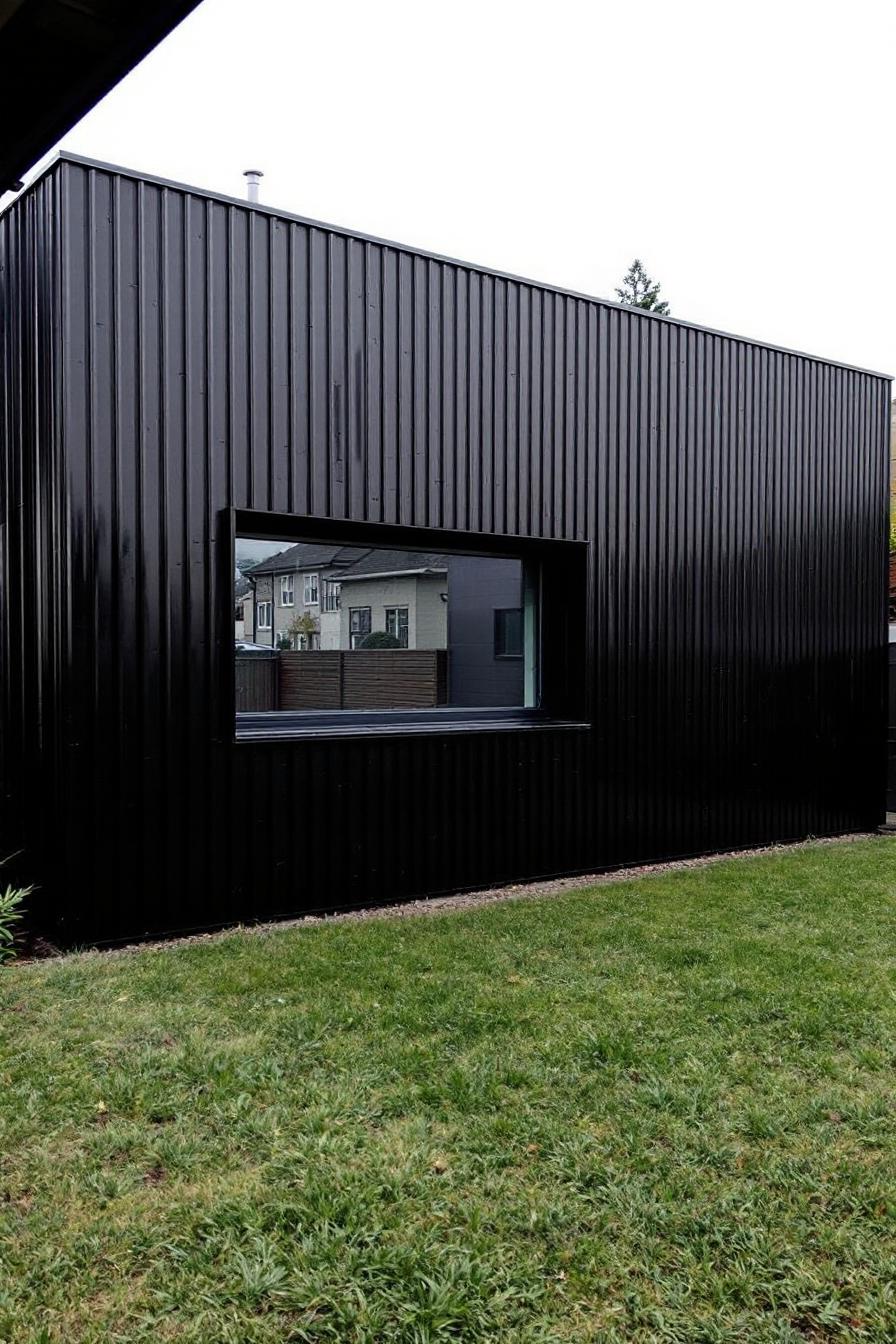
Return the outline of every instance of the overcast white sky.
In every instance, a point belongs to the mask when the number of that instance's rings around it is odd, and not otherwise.
[[[263,168],[262,199],[270,205],[540,280],[610,298],[633,256],[642,257],[678,317],[896,374],[896,321],[891,310],[896,229],[892,172],[896,3],[785,0],[576,3],[410,3],[394,0],[316,4],[276,0],[205,0],[195,12],[60,143],[70,150],[235,195],[243,195],[243,168]]]

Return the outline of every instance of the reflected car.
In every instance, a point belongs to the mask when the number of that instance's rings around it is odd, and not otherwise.
[[[235,642],[235,652],[238,654],[260,654],[271,655],[276,651],[269,645],[263,645],[243,640],[236,639]]]

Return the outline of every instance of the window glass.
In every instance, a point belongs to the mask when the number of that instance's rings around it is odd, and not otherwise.
[[[523,613],[521,607],[513,608],[495,609],[495,656],[506,658],[523,658]]]
[[[409,607],[395,607],[385,609],[385,623],[386,633],[392,636],[398,646],[404,648],[408,647]]]
[[[370,607],[350,607],[349,612],[349,647],[355,649],[360,648],[371,633],[372,610]]]
[[[263,541],[241,536],[236,545],[237,589],[242,596],[236,630],[236,708],[289,712],[537,707],[538,574],[518,557],[395,549],[390,547],[305,541]]]

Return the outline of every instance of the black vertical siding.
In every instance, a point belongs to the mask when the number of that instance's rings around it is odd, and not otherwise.
[[[23,873],[51,873],[61,838],[61,759],[63,752],[66,679],[72,660],[71,556],[69,522],[61,469],[60,374],[58,336],[60,282],[57,180],[45,179],[13,211],[0,216],[0,594],[0,860],[11,863],[3,872],[3,885],[16,874],[15,857],[21,855]]]
[[[571,295],[100,166],[62,159],[0,220],[3,396],[3,778],[8,843],[43,884],[41,916],[61,939],[111,939],[873,826],[884,811],[884,678],[888,383],[884,378]],[[232,508],[590,543],[586,609],[592,731],[522,731],[408,738],[234,744],[222,730],[232,649],[225,510]],[[39,802],[40,828],[24,824]]]

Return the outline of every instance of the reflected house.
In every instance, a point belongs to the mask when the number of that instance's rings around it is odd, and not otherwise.
[[[369,551],[346,569],[341,576],[340,591],[341,614],[339,648],[359,649],[370,634],[380,632],[391,636],[402,649],[445,649],[448,644],[448,557],[444,555],[377,548]]]
[[[251,630],[251,626],[253,611],[253,601],[251,585],[244,575],[238,573],[234,588],[234,607],[235,637],[237,641],[245,640],[247,629]]]
[[[455,707],[513,706],[527,704],[524,668],[523,570],[518,559],[379,548],[334,547],[301,541],[259,562],[247,572],[249,592],[244,623],[245,637],[278,650],[307,653],[368,650],[373,636],[385,636],[380,647],[412,651],[447,651],[445,701]],[[379,664],[384,678],[408,675],[396,659],[382,659]]]
[[[259,644],[303,650],[340,649],[339,578],[343,569],[365,553],[362,548],[301,542],[264,559],[245,572],[252,589],[252,600],[247,614],[246,635]]]

